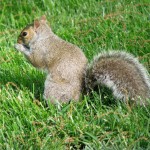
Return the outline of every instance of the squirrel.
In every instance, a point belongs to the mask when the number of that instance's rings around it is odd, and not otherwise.
[[[73,100],[78,101],[84,88],[87,94],[88,91],[99,85],[103,85],[111,89],[113,94],[117,99],[122,99],[124,102],[128,99],[134,100],[138,104],[146,104],[145,98],[146,99],[150,98],[150,80],[148,72],[142,64],[132,55],[126,52],[122,51],[114,51],[102,52],[94,58],[94,60],[89,64],[86,57],[80,48],[62,39],[55,34],[53,32],[47,22],[46,16],[42,16],[40,19],[36,19],[33,23],[25,27],[21,32],[15,45],[15,47],[18,51],[22,52],[31,63],[34,66],[41,69],[47,70],[47,76],[45,81],[44,92],[44,98],[51,101],[52,103],[61,102],[59,103],[66,102]]]

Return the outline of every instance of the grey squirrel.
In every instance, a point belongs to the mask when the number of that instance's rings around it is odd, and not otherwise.
[[[44,96],[45,99],[50,99],[51,103],[62,102],[67,102],[71,100],[79,101],[82,89],[92,89],[98,85],[104,85],[111,89],[115,98],[124,100],[131,99],[140,104],[146,104],[145,98],[146,99],[150,98],[150,81],[149,76],[147,71],[139,61],[132,55],[128,53],[120,51],[112,51],[100,53],[93,61],[90,65],[81,49],[74,45],[60,38],[54,34],[48,24],[45,16],[43,16],[39,19],[36,19],[33,23],[25,27],[21,32],[18,38],[17,44],[15,44],[15,48],[19,51],[23,53],[33,66],[46,70],[48,72],[45,83]]]

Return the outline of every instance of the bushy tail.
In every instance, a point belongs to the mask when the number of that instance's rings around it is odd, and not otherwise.
[[[103,52],[94,58],[92,62],[88,65],[86,73],[85,84],[88,90],[93,88],[98,85],[103,85],[111,89],[113,93],[113,94],[117,99],[121,99],[125,100],[130,98],[136,101],[137,97],[138,99],[145,98],[143,99],[150,98],[150,79],[148,73],[148,72],[142,64],[133,55],[123,51],[106,51],[108,52]]]

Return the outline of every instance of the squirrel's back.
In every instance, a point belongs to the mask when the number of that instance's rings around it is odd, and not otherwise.
[[[97,85],[104,85],[112,90],[115,97],[119,99],[127,100],[129,98],[136,101],[137,102],[136,98],[140,97],[141,98],[150,98],[150,81],[149,76],[146,70],[143,66],[144,65],[140,64],[137,58],[130,54],[125,52],[113,51],[109,51],[107,52],[103,52],[101,53],[96,57],[94,59],[87,69],[87,71],[85,83],[87,87],[91,87],[92,88],[96,86]],[[146,103],[141,100],[140,104],[143,103]]]

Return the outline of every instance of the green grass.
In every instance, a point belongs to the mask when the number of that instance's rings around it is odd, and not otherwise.
[[[93,93],[93,98],[84,97],[82,102],[65,104],[61,106],[56,106],[51,104],[47,107],[42,98],[44,86],[45,74],[37,70],[29,64],[22,54],[17,52],[14,47],[18,35],[23,28],[34,19],[46,14],[49,22],[54,32],[61,37],[66,40],[77,45],[82,49],[89,60],[102,50],[114,49],[125,50],[132,53],[139,58],[141,62],[146,66],[150,72],[150,58],[150,5],[149,0],[134,0],[130,1],[116,0],[109,0],[105,1],[95,0],[52,0],[33,1],[24,0],[20,1],[0,0],[0,89],[0,149],[16,150],[25,149],[35,150],[42,149],[55,149],[59,150],[64,149],[91,149],[95,150],[99,149],[110,150],[128,150],[132,149],[137,150],[150,149],[150,107],[133,107],[119,103],[110,101],[111,97],[107,95],[101,101],[101,96],[97,93]],[[110,102],[104,102],[105,100]]]

